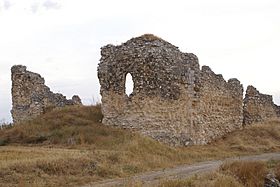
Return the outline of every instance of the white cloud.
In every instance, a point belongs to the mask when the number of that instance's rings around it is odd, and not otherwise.
[[[46,10],[53,10],[51,9],[57,10],[61,8],[61,5],[59,1],[57,0],[50,0],[40,1],[40,2],[37,0],[38,1],[34,1],[30,6],[30,8],[33,13],[37,13],[39,11],[43,11],[42,7],[43,8]]]
[[[7,10],[14,9],[14,11],[17,11],[17,14],[22,14],[20,13],[31,11],[32,13],[45,12],[43,11],[53,10],[57,10],[61,8],[61,0],[23,0],[19,1],[13,0],[0,0],[0,9]]]
[[[60,6],[59,2],[52,0],[47,0],[41,5],[47,9],[57,9],[61,8],[61,4]]]
[[[38,10],[40,6],[39,2],[33,2],[30,7],[30,9],[33,13],[37,13]]]
[[[12,5],[10,1],[6,0],[4,0],[4,9],[8,10]]]

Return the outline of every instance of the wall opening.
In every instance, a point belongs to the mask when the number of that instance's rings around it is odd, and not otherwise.
[[[134,83],[132,77],[130,73],[129,72],[126,76],[125,83],[125,92],[128,97],[133,91],[134,85]]]

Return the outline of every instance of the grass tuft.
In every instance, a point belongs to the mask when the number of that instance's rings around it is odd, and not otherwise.
[[[138,38],[142,38],[146,40],[147,41],[161,40],[164,40],[159,37],[152,34],[145,34],[141,36]]]
[[[268,172],[268,169],[266,163],[261,161],[235,161],[235,162],[223,164],[220,168],[220,171],[225,174],[233,176],[240,182],[244,185],[247,186],[254,186],[256,187],[260,186],[260,187],[264,185],[264,179]]]

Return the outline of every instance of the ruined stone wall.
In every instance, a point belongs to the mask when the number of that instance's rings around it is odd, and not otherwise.
[[[163,142],[175,145],[204,144],[217,137],[223,136],[227,132],[240,128],[242,125],[242,93],[243,89],[238,80],[232,79],[227,82],[220,76],[213,73],[209,68],[205,67],[200,70],[197,57],[193,54],[180,52],[178,48],[167,42],[159,38],[152,35],[145,35],[141,37],[134,38],[119,46],[108,45],[102,48],[101,53],[101,58],[98,70],[98,75],[101,87],[102,103],[102,111],[104,115],[103,123],[106,125],[118,126],[124,128],[133,129]],[[125,78],[128,73],[131,73],[134,85],[133,93],[128,96],[125,93]]]
[[[12,76],[11,75],[12,83],[12,100],[13,106],[11,111],[14,123],[18,123],[18,122],[31,119],[41,114],[49,107],[63,107],[67,105],[78,105],[82,103],[78,96],[73,96],[73,100],[67,100],[66,97],[61,94],[51,92],[49,87],[45,86],[45,80],[39,74],[27,71],[25,66],[18,65],[11,68]]]
[[[280,106],[274,105],[277,117],[279,117],[280,119]]]
[[[195,131],[194,135],[198,141],[196,144],[204,144],[212,140],[220,137],[231,131],[242,128],[243,116],[243,110],[242,106],[243,100],[243,87],[237,79],[232,79],[225,81],[222,75],[216,75],[208,66],[203,66],[197,79],[195,88],[196,94],[195,93],[196,99],[194,103],[193,102],[193,107],[195,112],[193,117],[194,119],[193,130]]]
[[[246,92],[246,94],[244,100],[244,107],[243,105],[244,111],[244,124],[246,125],[251,124],[256,122],[260,122],[269,119],[279,117],[279,106],[278,106],[273,103],[273,99],[271,95],[268,95],[260,93],[256,88],[252,86],[248,86]]]

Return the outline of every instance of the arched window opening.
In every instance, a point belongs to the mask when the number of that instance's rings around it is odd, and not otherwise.
[[[130,73],[129,72],[126,76],[125,83],[125,92],[128,97],[133,91],[134,85],[134,83],[132,77]]]

